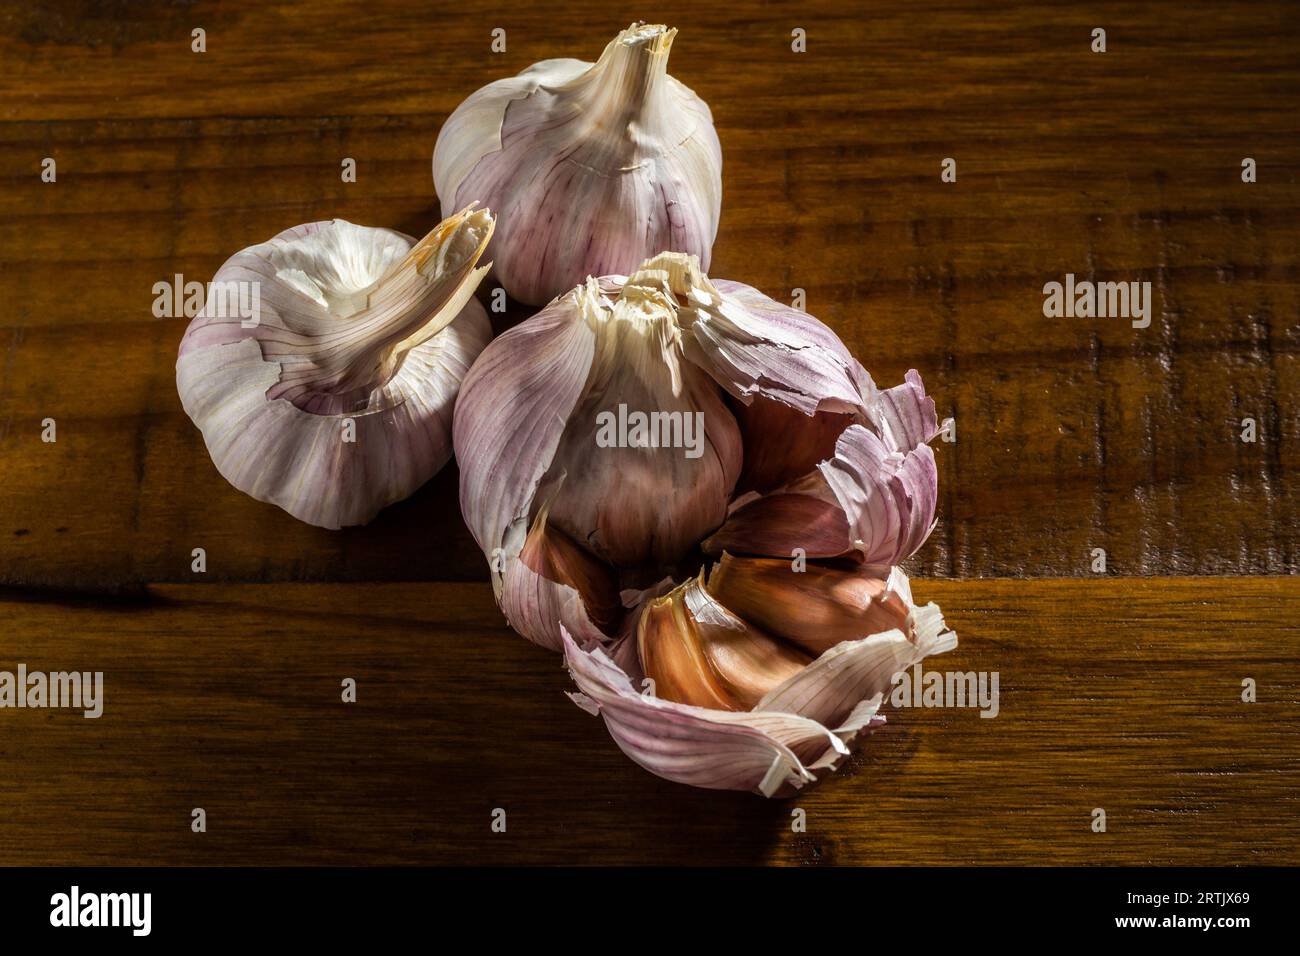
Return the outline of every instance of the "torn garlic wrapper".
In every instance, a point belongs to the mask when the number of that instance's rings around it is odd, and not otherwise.
[[[837,767],[854,736],[884,721],[878,712],[894,673],[957,644],[936,605],[915,606],[908,580],[895,566],[921,546],[934,524],[938,472],[928,443],[941,429],[918,374],[881,391],[828,327],[739,283],[707,278],[693,256],[665,253],[643,262],[632,274],[590,279],[488,345],[464,382],[454,426],[463,516],[490,563],[497,600],[510,624],[526,638],[565,654],[581,706],[600,715],[623,751],[660,776],[698,786],[784,794]]]
[[[492,335],[486,312],[472,295],[489,266],[478,267],[495,225],[489,210],[470,207],[443,221],[419,242],[398,232],[337,220],[300,225],[234,255],[216,272],[204,308],[182,337],[177,364],[177,387],[184,409],[199,428],[216,468],[233,486],[306,522],[332,529],[369,522],[381,508],[408,496],[450,460],[453,406],[463,378]],[[257,303],[256,315],[228,307],[233,300]]]
[[[496,278],[513,299],[540,306],[588,277],[634,271],[644,259],[663,250],[695,254],[707,270],[721,208],[721,150],[709,108],[695,93],[667,73],[667,60],[676,30],[636,22],[612,40],[595,64],[575,59],[550,59],[477,90],[457,108],[441,129],[433,155],[433,179],[445,212],[479,200],[497,211],[499,222],[490,252]]]

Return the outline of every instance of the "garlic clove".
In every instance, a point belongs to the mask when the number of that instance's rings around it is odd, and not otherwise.
[[[862,731],[884,721],[878,713],[893,684],[893,677],[925,658],[954,649],[958,643],[956,632],[948,630],[938,606],[932,603],[919,608],[913,605],[907,577],[895,569],[889,580],[891,591],[906,596],[911,624],[909,633],[896,629],[837,644],[765,696],[755,707],[756,711],[793,712],[827,725],[847,745]],[[819,759],[813,754],[801,753],[814,771],[833,769],[839,758],[832,752]]]
[[[493,232],[488,211],[468,209],[442,223],[418,242],[393,231],[356,226],[341,219],[296,227],[233,256],[215,275],[204,311],[192,322],[182,341],[177,362],[177,387],[184,408],[202,432],[215,466],[232,485],[256,498],[278,505],[301,520],[327,528],[366,523],[384,506],[407,497],[450,459],[452,410],[461,380],[492,335],[485,311],[471,295],[487,269],[475,267]],[[258,315],[231,314],[225,289],[255,289]]]
[[[617,745],[634,761],[656,775],[685,784],[711,789],[755,790],[769,796],[781,788],[814,782],[818,777],[796,756],[795,747],[805,752],[836,750],[846,754],[848,748],[830,731],[815,721],[787,713],[733,712],[671,702],[655,696],[638,694],[628,677],[601,648],[582,648],[564,631],[565,660],[579,691],[569,695],[580,708],[601,716]]]
[[[794,571],[790,561],[759,558],[738,558],[726,553],[708,576],[707,590],[716,600],[738,616],[775,636],[792,642],[811,654],[820,654],[837,644],[893,629],[908,630],[909,606],[904,596],[890,589],[888,579],[860,571],[810,564],[802,571]]]
[[[538,511],[539,489],[546,488],[550,522],[599,557],[625,569],[646,569],[638,576],[652,580],[696,548],[697,541],[723,521],[741,463],[740,435],[712,379],[682,357],[674,302],[658,273],[631,276],[588,281],[492,343],[467,378],[457,415],[455,440],[462,473],[461,500],[467,522],[487,554],[499,546],[511,555],[523,541],[519,528]]]
[[[849,753],[848,745],[860,734],[885,722],[878,712],[894,675],[931,655],[955,648],[957,636],[948,630],[937,607],[932,604],[911,610],[911,635],[894,629],[835,646],[768,692],[752,711],[735,711],[671,701],[656,695],[637,693],[625,671],[600,648],[581,648],[566,632],[562,634],[566,663],[579,690],[569,696],[588,713],[601,716],[618,746],[635,762],[660,777],[702,788],[752,790],[765,796],[786,795],[835,770]],[[889,588],[911,604],[910,585],[898,571],[889,578]]]
[[[574,321],[571,312],[553,307],[502,334],[479,358],[464,381],[456,411],[453,433],[460,475],[461,508],[468,527],[488,559],[497,600],[512,627],[527,639],[553,650],[561,649],[560,628],[562,624],[586,646],[606,642],[614,614],[607,580],[597,557],[550,519],[548,501],[563,484],[562,476],[539,494],[539,487],[553,460],[566,423],[579,399],[593,360],[595,335],[585,323]]]
[[[762,396],[754,396],[748,405],[736,400],[730,404],[741,431],[745,455],[744,466],[736,487],[739,492],[756,491],[766,493],[807,474],[821,462],[834,455],[837,438],[855,418],[853,414],[821,411],[809,416],[790,406]]]
[[[505,559],[503,570],[496,575],[497,601],[507,621],[515,631],[532,642],[553,651],[562,649],[561,629],[566,628],[585,647],[602,645],[608,643],[608,637],[593,621],[581,594],[577,588],[550,579],[532,569],[526,562],[516,557]]]
[[[460,500],[463,518],[490,563],[499,595],[504,561],[518,556],[542,503],[536,503],[538,488],[553,459],[566,424],[581,397],[592,363],[597,335],[585,322],[576,321],[574,310],[557,303],[499,336],[485,349],[464,380],[456,410],[453,435],[460,476]]]
[[[695,578],[665,596],[649,603],[641,616],[638,628],[638,655],[645,676],[654,680],[657,695],[676,702],[730,710],[751,710],[766,693],[792,677],[808,664],[812,658],[749,626],[712,598]]]
[[[554,582],[576,592],[591,623],[605,634],[614,634],[623,616],[624,609],[620,601],[618,583],[614,569],[594,556],[562,531],[548,522],[545,510],[537,519],[519,555],[519,560],[544,581]]]
[[[836,440],[835,453],[806,475],[771,493],[737,499],[725,523],[703,545],[707,553],[786,555],[801,547],[808,558],[852,557],[868,564],[897,564],[916,552],[935,526],[935,510],[939,501],[939,473],[930,446],[922,444],[939,434],[933,399],[927,397],[918,372],[910,371],[903,385],[877,393],[863,410],[868,425],[852,424]]]
[[[568,59],[542,61],[515,77],[490,83],[464,101],[442,127],[433,156],[433,178],[445,211],[476,199],[500,211],[501,221],[489,255],[495,260],[497,279],[514,299],[537,306],[547,302],[591,276],[632,273],[645,258],[666,249],[697,255],[707,268],[721,207],[721,150],[708,107],[692,91],[665,72],[675,30],[636,22],[612,40],[595,64]]]
[[[848,521],[843,511],[830,497],[822,481],[819,487],[805,488],[801,485],[820,481],[819,474],[806,481],[767,495],[752,495],[737,499],[725,523],[700,545],[705,554],[718,556],[725,552],[741,556],[765,557],[792,556],[802,551],[803,557],[811,560],[841,557],[852,553],[852,541]]]
[[[595,353],[583,398],[568,421],[549,472],[566,477],[550,506],[553,521],[602,557],[623,568],[649,567],[653,577],[693,551],[698,540],[723,521],[742,459],[739,432],[715,385],[704,372],[682,358],[675,309],[655,284],[657,277],[637,275],[628,279],[615,300],[596,294],[590,283],[576,300],[577,317],[596,333]]]
[[[697,628],[678,591],[649,604],[641,616],[638,627],[638,655],[643,671],[654,683],[654,694],[667,700],[726,711],[743,710],[710,666]]]
[[[834,645],[782,684],[770,690],[756,706],[758,710],[793,711],[831,726],[840,726],[847,720],[857,703],[889,692],[893,676],[924,657],[949,651],[957,646],[957,634],[948,629],[938,606],[933,603],[920,607],[913,604],[909,580],[900,570],[894,568],[886,582],[888,590],[908,607],[907,629],[896,628]]]

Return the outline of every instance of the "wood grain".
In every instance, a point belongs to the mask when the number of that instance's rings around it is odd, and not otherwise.
[[[368,526],[331,534],[236,493],[217,474],[175,394],[174,359],[186,319],[154,319],[152,286],[177,274],[205,282],[230,254],[296,223],[334,217],[421,234],[439,217],[429,159],[443,119],[473,89],[549,56],[592,57],[632,17],[590,0],[546,4],[76,0],[0,6],[0,526],[0,668],[104,670],[108,709],[97,722],[54,711],[0,711],[0,863],[1300,863],[1297,609],[1300,529],[1300,21],[1285,3],[1017,4],[662,3],[645,12],[679,28],[670,70],[710,103],[724,148],[724,207],[712,270],[787,301],[796,287],[884,385],[915,366],[959,433],[940,445],[939,529],[911,563],[919,599],[940,602],[963,643],[934,667],[1000,671],[1002,714],[908,709],[877,733],[845,773],[790,803],[691,790],[655,778],[625,760],[597,721],[570,704],[560,662],[510,633],[493,605],[483,562],[460,518],[454,465]],[[1150,281],[1157,295],[1151,324],[1042,317],[1042,286],[1071,272],[1085,279]],[[360,681],[358,704],[338,701],[344,676]],[[509,810],[507,834],[488,831],[492,807]],[[1109,575],[1089,574],[1094,547],[1107,549]],[[808,810],[808,833],[790,833],[791,807]],[[209,833],[190,833],[189,811],[207,809]],[[1108,30],[1108,53],[1089,52],[1093,27]],[[957,183],[939,181],[942,158],[958,160]],[[208,573],[190,572],[192,548],[206,548]],[[42,158],[58,160],[57,183],[40,182]],[[790,52],[792,28],[807,30],[808,53]],[[1259,682],[1259,703],[1240,702],[1245,677]],[[490,53],[492,28],[507,30],[507,53]],[[357,183],[340,182],[342,158],[357,159]],[[1239,440],[1244,417],[1258,421],[1258,443]],[[1258,183],[1240,181],[1245,156],[1258,160]],[[192,28],[207,30],[207,53],[190,52]],[[1090,831],[1094,807],[1107,809],[1108,833]],[[528,314],[516,305],[494,320],[499,330]],[[57,420],[58,442],[41,442],[42,419]]]
[[[671,67],[712,104],[725,152],[725,203],[713,270],[787,300],[796,286],[884,384],[920,368],[943,413],[957,416],[958,442],[940,446],[941,525],[918,561],[922,573],[951,576],[1087,575],[1091,548],[1104,547],[1116,574],[1296,572],[1297,438],[1300,434],[1300,136],[1300,27],[1282,5],[1221,3],[1162,6],[899,6],[860,17],[846,6],[818,1],[791,13],[776,7],[665,3],[658,15],[680,27]],[[337,534],[311,529],[228,488],[175,397],[173,357],[186,320],[152,318],[153,284],[178,272],[205,282],[230,253],[296,223],[335,216],[422,233],[437,216],[428,162],[442,119],[477,86],[549,55],[594,56],[620,23],[600,4],[431,10],[398,4],[103,4],[59,4],[60,14],[16,4],[0,6],[0,56],[9,67],[0,98],[0,288],[10,305],[0,324],[0,582],[61,589],[189,580],[190,550],[206,547],[212,575],[225,580],[482,580],[483,565],[460,521],[451,471],[366,528]],[[1101,280],[1152,281],[1157,298],[1152,324],[1042,317],[1042,285],[1069,272]],[[1107,54],[1089,52],[1091,27],[1109,28]],[[208,29],[208,53],[190,53],[191,26]],[[1259,183],[1240,182],[1241,157],[1258,159]],[[808,30],[809,53],[790,52],[791,27]],[[940,183],[939,161],[958,159],[958,183]],[[43,156],[58,159],[58,183],[39,181]],[[488,52],[492,27],[507,29],[507,53]],[[59,422],[59,443],[40,443],[43,418]],[[1259,442],[1240,442],[1242,418],[1258,420]],[[358,160],[357,183],[340,182],[342,157]]]
[[[1300,864],[1300,641],[1300,586],[1293,579],[1199,578],[1158,580],[927,581],[917,598],[939,601],[961,640],[956,652],[927,661],[928,669],[999,671],[1000,712],[990,720],[971,710],[895,710],[843,772],[789,801],[695,790],[656,778],[627,761],[596,719],[562,696],[573,685],[555,657],[508,632],[485,587],[472,584],[164,585],[128,598],[79,602],[6,600],[0,612],[13,623],[0,668],[103,670],[105,707],[98,721],[65,711],[0,711],[0,864],[207,863],[731,863]],[[356,704],[340,702],[340,681],[349,675],[359,682]],[[208,833],[189,831],[193,807],[207,810]],[[793,807],[807,811],[807,833],[790,832]],[[1240,701],[1246,676],[1258,684],[1258,703]],[[1106,809],[1107,833],[1091,832],[1092,810]],[[507,812],[507,832],[491,833],[491,812]]]

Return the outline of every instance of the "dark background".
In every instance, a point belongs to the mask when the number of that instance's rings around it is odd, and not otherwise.
[[[119,3],[0,4],[0,668],[104,670],[107,710],[97,722],[63,711],[0,711],[0,863],[626,862],[1300,863],[1300,651],[1295,624],[1300,357],[1300,15],[1288,3],[1030,4],[665,3],[613,13],[608,4]],[[422,234],[439,218],[429,161],[440,123],[475,88],[551,56],[592,59],[636,16],[679,27],[669,70],[710,103],[724,150],[724,209],[711,272],[787,300],[796,286],[884,386],[917,367],[959,440],[939,444],[940,526],[908,567],[919,601],[938,600],[962,644],[932,667],[1000,671],[1003,713],[904,710],[832,781],[787,803],[692,790],[653,778],[622,757],[599,723],[570,704],[561,661],[510,633],[493,604],[484,562],[459,517],[455,465],[365,528],[324,532],[234,491],[219,476],[175,395],[174,359],[187,320],[152,318],[153,284],[177,273],[205,283],[226,257],[293,224],[335,217]],[[1156,299],[1149,329],[1118,319],[1044,319],[1042,286],[1067,274],[1098,281],[1151,281]],[[339,681],[357,678],[359,703],[339,703]],[[190,833],[190,808],[207,809],[208,833]],[[808,811],[808,833],[790,833],[791,807]],[[494,807],[508,810],[507,834],[488,831]],[[192,548],[207,549],[208,573],[190,573]],[[1259,703],[1239,701],[1244,677],[1259,682]],[[942,158],[957,159],[958,182],[940,183]],[[58,183],[39,180],[45,156],[58,160]],[[490,53],[492,28],[507,30],[507,53]],[[1107,29],[1107,53],[1090,52],[1092,28]],[[1090,832],[1094,807],[1107,809],[1108,833]],[[1258,161],[1258,183],[1241,182],[1242,158]],[[190,52],[192,28],[207,30],[207,53]],[[793,28],[807,30],[808,53],[790,52]],[[340,182],[342,158],[357,160],[357,183]],[[45,417],[57,419],[58,443],[40,442]],[[1258,421],[1258,442],[1239,440],[1244,417]],[[1096,547],[1107,550],[1107,573],[1089,570]]]

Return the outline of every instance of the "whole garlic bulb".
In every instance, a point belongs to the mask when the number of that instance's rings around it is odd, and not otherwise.
[[[590,279],[487,346],[464,382],[454,427],[463,516],[489,561],[498,602],[513,628],[536,643],[563,653],[580,691],[573,700],[602,717],[621,749],[660,776],[701,787],[786,792],[836,767],[854,736],[884,720],[877,712],[894,673],[957,644],[936,605],[915,606],[907,578],[894,566],[920,547],[934,525],[938,474],[928,442],[940,431],[933,404],[914,370],[898,387],[881,391],[827,326],[740,283],[708,279],[691,256],[668,253],[650,259],[631,275]]]
[[[513,77],[496,81],[475,92],[457,108],[440,131],[433,155],[433,179],[445,213],[477,200],[498,211],[498,227],[489,255],[495,262],[495,277],[514,299],[540,306],[588,277],[634,271],[644,259],[663,250],[694,254],[707,270],[720,216],[722,153],[709,108],[697,95],[666,72],[668,53],[677,30],[637,22],[611,40],[596,64],[572,59],[545,59]]]
[[[300,225],[233,255],[216,273],[203,309],[182,338],[177,364],[177,387],[184,409],[199,428],[216,467],[233,486],[306,522],[328,528],[366,523],[384,506],[406,498],[449,460],[452,410],[464,374],[492,336],[486,312],[472,294],[489,267],[476,267],[493,232],[490,212],[468,208],[439,224],[419,242],[398,232],[337,220]],[[255,315],[229,307],[232,300],[256,304]]]

